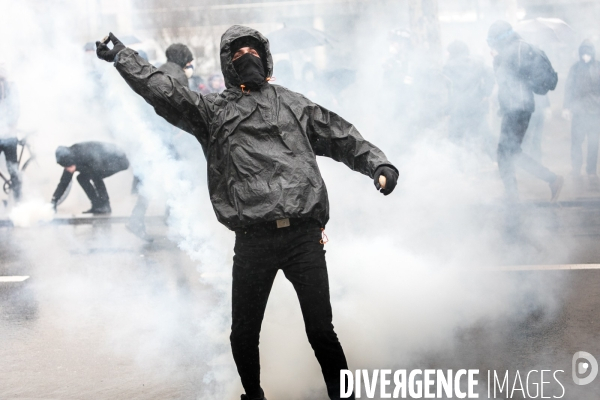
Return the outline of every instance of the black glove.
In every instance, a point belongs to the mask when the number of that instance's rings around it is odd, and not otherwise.
[[[114,36],[111,31],[108,36],[109,40],[113,44],[113,48],[111,50],[106,44],[99,41],[96,42],[96,53],[99,58],[108,62],[114,62],[116,55],[122,50],[126,48],[121,42],[121,41]]]
[[[393,191],[397,184],[398,176],[398,172],[390,166],[382,165],[377,168],[374,175],[374,184],[378,191],[385,195],[389,195]],[[382,189],[379,183],[379,178],[382,174],[386,179],[386,185],[385,189]]]

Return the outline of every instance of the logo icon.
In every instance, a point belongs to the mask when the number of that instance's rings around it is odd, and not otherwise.
[[[588,353],[583,351],[579,351],[574,354],[572,361],[572,375],[574,383],[578,385],[586,385],[590,383],[595,379],[598,374],[598,363],[595,357]],[[581,377],[587,375],[586,377]]]

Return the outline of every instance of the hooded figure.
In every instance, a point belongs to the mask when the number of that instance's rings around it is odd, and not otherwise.
[[[9,80],[7,69],[5,64],[0,61],[0,155],[4,153],[7,165],[7,169],[10,175],[10,186],[12,190],[14,199],[19,201],[21,193],[21,186],[20,175],[18,169],[18,161],[17,148],[18,142],[17,135],[15,130],[17,126],[20,114],[20,104],[18,91],[15,83]]]
[[[444,74],[450,81],[449,112],[450,116],[449,125],[449,136],[452,141],[465,145],[474,144],[491,154],[490,148],[490,133],[487,118],[489,107],[488,99],[492,92],[495,82],[493,72],[481,59],[469,56],[469,47],[464,42],[456,41],[448,45],[449,58],[443,69]]]
[[[489,28],[487,41],[494,53],[494,68],[498,89],[498,96],[502,118],[501,132],[497,151],[499,172],[506,190],[506,197],[509,202],[518,202],[518,192],[515,167],[519,166],[534,176],[548,184],[551,192],[551,201],[556,201],[561,191],[564,180],[530,157],[522,152],[521,145],[535,107],[532,85],[527,77],[532,75],[535,53],[531,45],[522,40],[507,21],[497,21]]]
[[[129,162],[125,154],[114,145],[109,143],[93,142],[76,143],[69,147],[59,146],[55,153],[57,163],[65,169],[52,198],[52,203],[56,206],[68,187],[75,171],[79,172],[77,179],[92,204],[92,208],[84,213],[107,214],[111,212],[108,194],[103,179],[129,168]]]
[[[167,62],[158,68],[159,70],[164,72],[169,75],[183,85],[188,87],[188,79],[193,71],[193,65],[187,65],[193,61],[193,57],[192,53],[186,45],[178,43],[169,46],[166,51]],[[185,73],[188,69],[191,73],[188,72],[189,76]]]
[[[572,117],[572,137],[571,158],[574,177],[578,177],[581,173],[583,162],[582,146],[586,136],[588,140],[586,171],[589,176],[595,178],[597,174],[597,165],[600,131],[600,62],[595,59],[595,48],[591,41],[584,39],[579,48],[579,61],[572,66],[569,72],[565,88],[565,97],[564,106],[568,118]]]
[[[133,50],[126,48],[111,34],[115,51],[100,43],[97,52],[100,58],[115,62],[116,69],[133,89],[155,108],[156,112],[174,125],[194,135],[201,144],[206,157],[209,193],[217,219],[236,233],[233,273],[232,322],[231,343],[234,357],[246,394],[242,398],[254,400],[264,398],[260,382],[258,343],[261,325],[270,290],[278,270],[282,269],[294,286],[301,304],[308,338],[320,363],[330,398],[340,399],[340,370],[348,368],[344,354],[333,328],[327,273],[321,232],[330,217],[327,191],[316,160],[318,155],[332,158],[377,181],[384,176],[387,180],[386,187],[375,186],[388,195],[396,185],[397,171],[389,162],[383,152],[362,137],[353,125],[303,96],[280,86],[267,83],[274,69],[268,39],[252,28],[234,25],[222,35],[220,48],[221,67],[227,89],[219,94],[214,93],[203,96],[172,80],[140,58]]]

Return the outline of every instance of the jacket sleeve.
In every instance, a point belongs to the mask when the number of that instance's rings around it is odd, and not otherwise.
[[[574,94],[575,86],[575,65],[570,70],[565,85],[565,97],[563,107],[565,109],[571,109],[573,104],[575,93]]]
[[[127,48],[118,53],[115,63],[116,69],[135,92],[144,98],[146,102],[153,106],[157,114],[173,125],[194,135],[203,145],[207,142],[209,118],[209,109],[206,98],[184,86],[175,79],[162,71],[160,71],[138,55],[134,50]]]
[[[69,172],[65,169],[62,175],[59,183],[52,197],[52,201],[54,202],[59,200],[63,195],[72,179],[73,175],[73,174]]]
[[[309,109],[309,120],[308,133],[312,148],[316,155],[329,157],[346,165],[353,170],[373,178],[376,169],[380,166],[385,165],[397,170],[388,160],[384,153],[378,148],[363,138],[354,126],[336,114],[316,104],[310,104]]]

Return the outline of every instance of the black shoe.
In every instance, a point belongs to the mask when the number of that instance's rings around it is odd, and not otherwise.
[[[241,400],[268,400],[263,396],[265,395],[261,396],[263,397],[257,398],[252,399],[245,394],[244,394],[242,395],[241,396]]]
[[[100,215],[111,214],[112,211],[110,206],[109,204],[105,204],[105,205],[98,207],[92,208],[92,213],[95,215]]]
[[[81,212],[84,214],[91,214],[95,213],[95,207],[92,207],[91,209]]]

